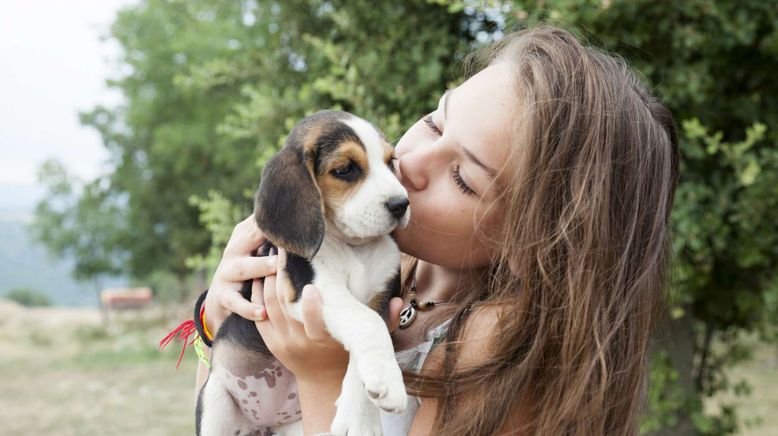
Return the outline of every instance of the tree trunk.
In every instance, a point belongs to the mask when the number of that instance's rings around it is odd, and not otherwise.
[[[108,312],[107,308],[102,304],[101,296],[102,286],[102,282],[97,276],[93,281],[94,286],[99,307],[100,311],[101,319],[103,327],[107,328],[109,323]]]
[[[176,274],[179,291],[177,298],[178,303],[182,304],[188,301],[190,296],[191,292],[189,281],[189,274],[185,271],[180,271]]]

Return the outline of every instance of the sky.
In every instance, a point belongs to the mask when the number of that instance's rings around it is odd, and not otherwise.
[[[37,181],[37,171],[42,162],[51,157],[62,161],[71,173],[88,180],[110,169],[105,163],[107,156],[96,131],[80,125],[77,114],[100,104],[112,106],[121,102],[121,95],[105,86],[105,80],[117,75],[119,46],[113,41],[101,41],[101,36],[106,36],[118,10],[137,2],[130,0],[46,0],[42,1],[3,1],[0,10],[0,209],[31,209],[43,192]]]

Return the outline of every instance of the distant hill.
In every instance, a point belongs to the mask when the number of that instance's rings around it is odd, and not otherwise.
[[[10,291],[16,288],[24,287],[46,294],[53,305],[64,306],[97,306],[98,302],[94,284],[77,282],[71,276],[73,261],[69,259],[55,260],[48,256],[45,247],[36,244],[27,232],[25,226],[30,217],[30,213],[22,211],[12,212],[4,209],[0,215],[0,296],[4,296]],[[123,286],[127,283],[123,279],[105,280],[104,287]]]

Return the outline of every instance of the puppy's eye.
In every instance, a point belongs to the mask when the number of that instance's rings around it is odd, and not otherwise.
[[[335,169],[331,171],[332,175],[343,180],[350,181],[355,179],[359,174],[359,169],[352,161],[350,163],[344,166]]]
[[[350,174],[354,172],[354,168],[352,164],[350,162],[349,164],[343,167],[336,169],[335,172],[336,175],[343,176]]]

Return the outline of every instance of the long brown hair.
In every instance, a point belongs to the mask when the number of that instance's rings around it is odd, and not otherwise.
[[[676,129],[668,109],[649,93],[622,59],[583,45],[567,31],[544,26],[512,34],[474,57],[483,63],[508,62],[515,68],[515,94],[522,114],[515,122],[509,156],[495,183],[501,194],[494,205],[503,214],[501,231],[484,237],[484,242],[495,246],[498,253],[483,280],[484,286],[460,295],[457,306],[437,314],[452,319],[447,332],[442,370],[439,374],[406,375],[410,393],[439,399],[434,435],[496,435],[505,424],[522,414],[520,434],[547,435],[636,435],[647,388],[646,374],[651,330],[661,312],[669,258],[669,216],[679,173]],[[469,316],[485,306],[497,308],[497,327],[488,357],[474,367],[463,368],[455,364]]]

